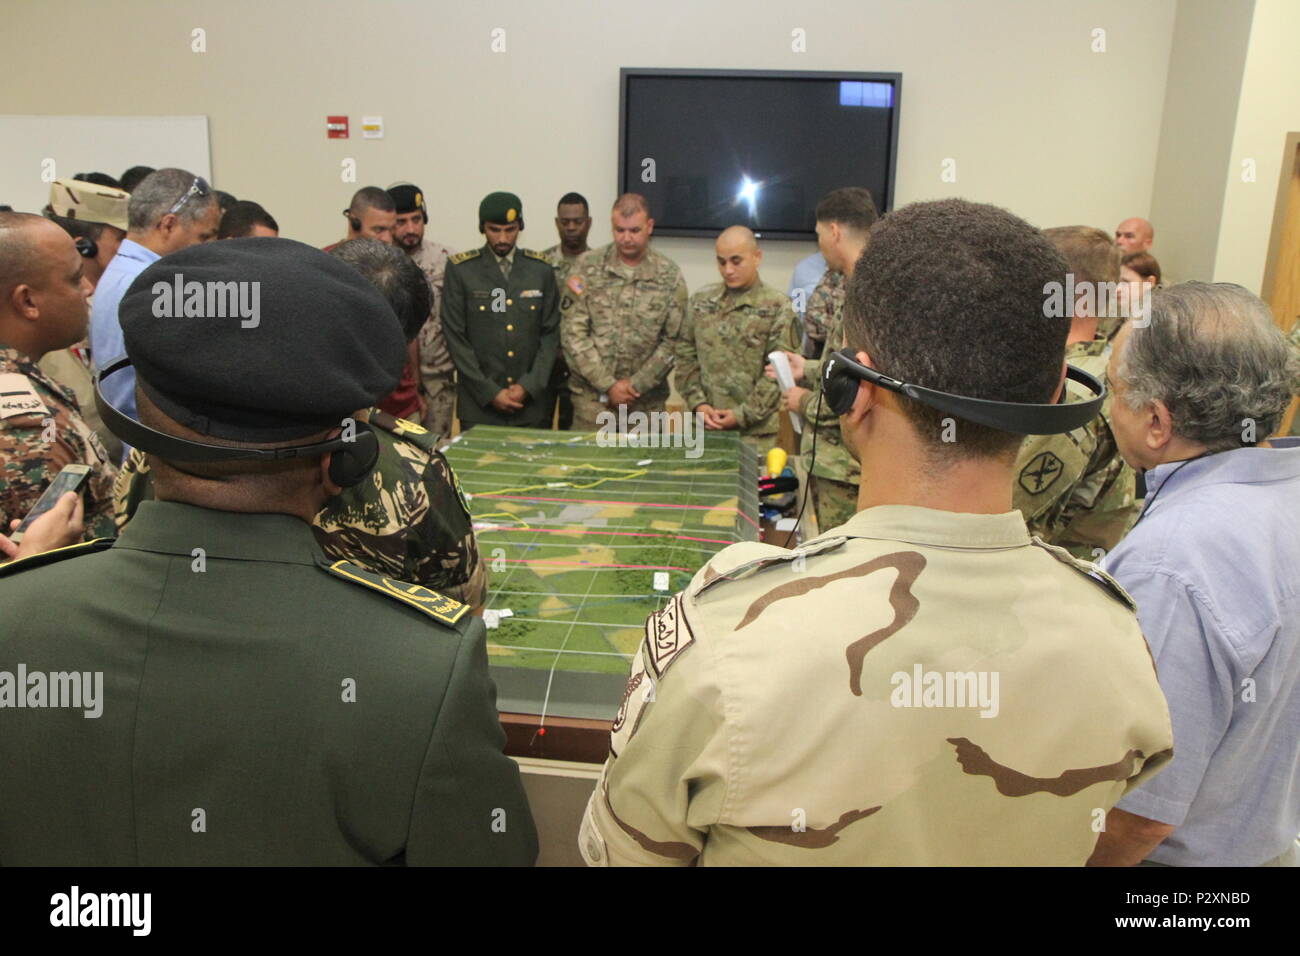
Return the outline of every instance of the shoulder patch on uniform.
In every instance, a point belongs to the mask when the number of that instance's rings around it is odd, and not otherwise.
[[[546,255],[540,252],[534,250],[521,248],[518,251],[526,257],[540,261],[547,264],[549,266],[550,262]]]
[[[683,610],[681,594],[676,594],[663,608],[648,617],[645,626],[645,656],[647,666],[656,678],[662,678],[675,659],[695,642],[693,632]]]
[[[756,545],[763,550],[755,557],[753,546],[741,545],[726,549],[711,559],[697,578],[698,585],[689,586],[686,592],[696,597],[721,582],[739,580],[772,566],[791,563],[813,556],[836,550],[846,544],[848,537],[836,537],[815,540],[797,549],[785,549],[772,545]],[[735,549],[738,560],[728,560],[731,556],[726,553]]]
[[[408,605],[445,625],[452,626],[461,620],[470,610],[469,606],[423,586],[395,580],[373,573],[345,560],[340,560],[332,563],[321,562],[321,567],[333,575],[379,592]]]
[[[0,419],[5,419],[22,416],[45,416],[49,410],[36,391],[32,382],[26,375],[19,373],[0,373]]]
[[[1064,463],[1054,452],[1047,450],[1035,455],[1021,470],[1018,477],[1018,483],[1029,495],[1036,495],[1046,492],[1064,473]]]
[[[436,451],[438,437],[418,424],[409,420],[398,418],[380,409],[371,409],[368,420],[375,426],[415,445],[425,451]]]
[[[22,558],[0,565],[0,577],[26,570],[58,562],[70,558],[98,552],[110,548],[117,539],[112,537],[106,537],[59,548]]]
[[[1031,542],[1046,551],[1059,561],[1081,574],[1113,598],[1123,604],[1131,611],[1136,611],[1136,603],[1118,581],[1094,563],[1079,558],[1064,548],[1049,544],[1036,536],[1031,536]]]
[[[482,248],[475,248],[449,257],[448,262],[454,264],[459,264],[478,257],[482,254]]]

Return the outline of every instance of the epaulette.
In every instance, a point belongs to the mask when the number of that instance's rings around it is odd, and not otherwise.
[[[371,409],[369,416],[370,423],[395,436],[408,441],[427,452],[437,451],[439,437],[415,422],[399,418],[379,409]]]
[[[70,558],[105,550],[111,547],[117,539],[113,537],[105,537],[50,550],[6,563],[0,565],[0,577],[21,571],[50,564]]]
[[[453,255],[449,259],[450,264],[459,264],[477,257],[482,254],[482,248],[476,248]]]
[[[1059,561],[1075,570],[1116,600],[1123,604],[1131,611],[1136,612],[1136,603],[1118,581],[1094,563],[1078,558],[1066,549],[1049,544],[1036,535],[1031,537],[1032,543],[1042,548]]]
[[[838,536],[833,538],[817,539],[797,549],[786,549],[771,545],[761,545],[749,543],[729,547],[712,558],[696,578],[698,584],[690,589],[694,596],[698,596],[719,582],[739,580],[774,566],[787,564],[839,549],[849,538]]]
[[[323,560],[318,565],[335,576],[378,592],[412,607],[442,624],[453,627],[469,613],[470,606],[420,585],[394,580],[371,572],[345,560],[330,562]]]
[[[534,259],[550,265],[550,261],[543,253],[528,249],[521,248],[517,250],[526,257]]]

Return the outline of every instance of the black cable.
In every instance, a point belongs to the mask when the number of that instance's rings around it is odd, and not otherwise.
[[[817,427],[815,423],[820,414],[823,390],[819,385],[817,392],[817,400],[813,418],[809,420],[805,420],[805,424],[813,427],[813,438],[810,453],[810,462],[805,477],[805,490],[796,521],[796,529],[800,529],[803,514],[808,500],[812,478],[812,470],[815,466],[815,460],[817,436]],[[819,528],[819,533],[823,530]]]
[[[1210,452],[1204,452],[1191,458],[1184,460],[1175,468],[1171,471],[1169,475],[1149,498],[1144,503],[1142,510],[1132,526],[1129,530],[1129,534],[1148,512],[1161,490],[1166,486],[1176,473],[1188,464],[1199,459],[1207,456]]]

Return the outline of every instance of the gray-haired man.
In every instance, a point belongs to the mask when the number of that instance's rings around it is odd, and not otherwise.
[[[136,188],[129,200],[127,234],[96,286],[90,321],[91,358],[95,366],[102,370],[126,354],[118,317],[118,305],[132,282],[149,264],[166,255],[216,238],[220,222],[221,210],[213,191],[204,179],[182,169],[164,168],[149,174]],[[105,381],[104,393],[110,402],[133,418],[138,418],[135,397],[135,375],[133,369],[125,369]]]
[[[1264,301],[1237,285],[1187,283],[1154,293],[1149,324],[1127,323],[1116,337],[1107,375],[1114,393],[1113,432],[1125,461],[1147,472],[1146,507],[1132,531],[1107,557],[1103,567],[1132,594],[1169,706],[1174,731],[1175,757],[1165,772],[1128,793],[1109,814],[1091,863],[1242,866],[1299,864],[1296,835],[1300,830],[1300,511],[1300,449],[1289,440],[1266,441],[1277,427],[1300,375],[1300,368]]]

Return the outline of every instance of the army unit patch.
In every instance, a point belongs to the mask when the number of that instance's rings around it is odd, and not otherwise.
[[[661,610],[647,618],[645,629],[646,633],[645,646],[648,658],[647,665],[660,679],[676,658],[694,642],[693,634],[682,609],[682,595],[677,593]]]
[[[1044,451],[1033,457],[1022,469],[1018,477],[1018,483],[1028,494],[1035,495],[1043,493],[1052,486],[1064,471],[1064,465],[1060,458],[1051,451]]]

